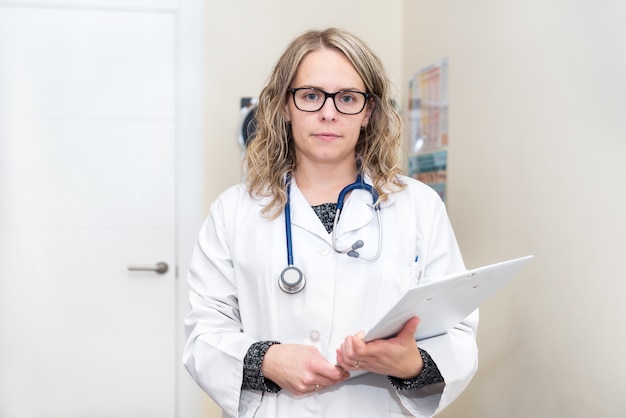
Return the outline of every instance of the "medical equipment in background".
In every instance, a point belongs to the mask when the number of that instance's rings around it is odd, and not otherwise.
[[[246,98],[241,98],[241,118],[238,136],[239,143],[244,150],[255,136],[257,127],[254,116],[258,101],[256,98],[244,97]]]
[[[333,225],[332,238],[333,249],[338,253],[342,254],[346,254],[351,257],[367,260],[376,260],[380,255],[382,247],[382,226],[380,212],[380,205],[377,203],[378,199],[378,194],[371,185],[365,183],[360,173],[355,182],[342,189],[338,196],[337,203],[337,207]],[[367,191],[372,195],[373,203],[373,207],[376,212],[379,233],[377,250],[374,256],[362,256],[357,250],[364,246],[364,242],[360,240],[355,241],[351,246],[342,250],[337,248],[335,233],[341,212],[343,208],[344,201],[348,193],[357,189],[362,189]],[[287,293],[292,294],[300,292],[304,287],[306,283],[306,279],[302,271],[293,264],[293,252],[291,228],[290,205],[290,187],[291,179],[289,176],[286,181],[287,201],[284,209],[285,213],[286,245],[288,266],[280,273],[278,282],[280,289]]]

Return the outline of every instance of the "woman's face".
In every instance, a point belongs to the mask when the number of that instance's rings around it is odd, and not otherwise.
[[[294,105],[293,94],[289,93],[285,113],[286,119],[290,122],[296,150],[297,164],[329,164],[338,165],[345,164],[354,167],[355,151],[361,128],[367,125],[373,106],[369,100],[362,112],[355,115],[342,114],[336,108],[332,98],[328,98],[321,109],[315,112],[303,112]],[[322,48],[311,52],[304,57],[299,66],[290,87],[295,89],[304,87],[318,89],[328,93],[333,93],[344,90],[353,90],[365,92],[365,86],[361,78],[346,57],[339,50]]]

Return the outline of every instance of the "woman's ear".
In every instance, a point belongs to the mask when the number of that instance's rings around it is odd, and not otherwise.
[[[285,121],[288,123],[290,123],[290,117],[289,106],[286,102],[283,113]]]
[[[371,115],[374,110],[376,103],[374,100],[370,99],[370,100],[366,108],[366,111],[364,119],[362,123],[362,129],[366,128],[369,122]]]

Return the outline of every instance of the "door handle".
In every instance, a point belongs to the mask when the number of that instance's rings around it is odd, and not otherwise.
[[[128,266],[128,270],[131,271],[153,271],[159,274],[164,274],[168,271],[169,267],[167,263],[163,262],[159,262],[155,264],[157,265],[151,266]]]

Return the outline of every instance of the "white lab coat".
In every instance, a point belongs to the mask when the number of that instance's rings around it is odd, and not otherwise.
[[[412,285],[409,272],[416,255],[424,276],[423,283],[433,277],[464,270],[462,258],[442,201],[432,189],[415,180],[404,177],[408,187],[390,196],[381,208],[383,243],[381,257],[372,261],[348,257],[333,250],[330,236],[294,182],[291,188],[291,213],[294,263],[306,275],[306,287],[298,294],[288,294],[279,289],[278,276],[287,264],[284,214],[273,220],[261,217],[260,212],[264,201],[251,199],[243,185],[234,186],[225,191],[211,207],[209,215],[200,232],[189,274],[191,311],[185,321],[188,338],[184,353],[184,364],[193,378],[223,410],[224,417],[361,417],[429,417],[449,405],[469,383],[477,368],[477,348],[475,338],[479,312],[474,313],[449,333],[419,342],[418,346],[429,353],[438,366],[446,383],[417,390],[395,391],[385,376],[368,373],[308,395],[296,396],[284,390],[276,394],[241,389],[243,360],[251,343],[265,340],[314,345],[333,365],[336,359],[335,351],[348,335],[364,330]],[[360,238],[366,244],[360,250],[363,255],[375,254],[379,231],[370,193],[356,189],[347,197],[337,229],[338,248],[346,248]]]

